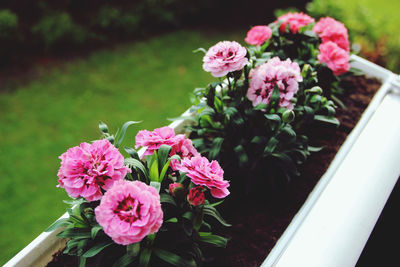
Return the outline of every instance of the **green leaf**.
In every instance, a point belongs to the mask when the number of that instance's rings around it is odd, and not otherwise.
[[[94,239],[95,239],[95,238],[100,230],[102,230],[102,227],[99,225],[94,226],[91,230],[91,238]]]
[[[280,93],[278,85],[275,85],[271,96],[270,103],[271,103],[273,107],[274,106],[278,105],[280,101]]]
[[[179,220],[175,217],[174,217],[172,218],[171,218],[165,221],[166,222],[173,223],[177,223],[178,221]]]
[[[140,123],[142,121],[129,121],[123,124],[121,131],[116,139],[115,147],[118,148],[121,144],[124,138],[128,127],[131,125]]]
[[[80,228],[73,228],[69,229],[66,229],[61,232],[58,234],[57,235],[58,237],[67,238],[91,238],[91,233],[87,230],[83,230]]]
[[[124,147],[124,150],[133,158],[137,160],[140,160],[139,156],[136,150],[132,148],[126,147]]]
[[[109,246],[115,243],[111,242],[112,241],[103,241],[105,242],[101,242],[92,247],[83,254],[83,257],[87,258],[92,257],[96,255],[104,249]]]
[[[127,266],[135,261],[136,257],[128,253],[124,255],[115,262],[112,267],[123,267]]]
[[[322,147],[318,147],[308,146],[308,150],[311,152],[318,152],[322,150],[324,148]]]
[[[199,239],[200,242],[211,244],[217,247],[221,247],[225,248],[227,244],[228,239],[217,235],[208,235],[206,236],[200,236]]]
[[[163,203],[167,203],[171,204],[175,206],[177,205],[174,199],[171,195],[164,193],[162,194],[160,194],[160,202]]]
[[[264,114],[265,117],[269,120],[277,122],[279,122],[280,124],[281,120],[281,119],[279,115],[275,114]]]
[[[267,155],[272,154],[279,142],[279,140],[274,137],[271,137],[266,146],[264,150],[264,155]]]
[[[261,103],[257,105],[254,107],[254,110],[266,110],[268,107],[268,105],[264,103]]]
[[[152,252],[153,251],[148,248],[144,248],[141,252],[139,258],[139,266],[142,267],[147,267],[150,260],[150,259]]]
[[[224,226],[228,227],[232,226],[230,224],[225,221],[217,210],[213,207],[209,205],[205,205],[203,208],[204,212],[204,215],[208,215],[213,217],[214,218]]]
[[[221,147],[224,141],[224,138],[220,137],[215,137],[212,143],[212,148],[209,153],[209,158],[211,159],[215,159],[218,155],[220,153]]]
[[[79,257],[79,263],[78,267],[85,267],[86,265],[86,258],[82,257]]]
[[[329,117],[321,115],[315,115],[314,118],[317,121],[319,121],[328,123],[338,126],[340,125],[340,123],[338,119],[334,117]]]
[[[208,52],[203,48],[198,48],[192,51],[193,53],[202,52],[205,54]]]
[[[149,173],[150,181],[154,181],[159,182],[159,176],[158,159],[157,153],[158,152],[154,151],[152,158],[150,162]]]
[[[170,147],[172,146],[165,145],[161,145],[157,152],[158,154],[158,166],[164,166],[167,161],[172,148]]]
[[[144,176],[147,177],[149,176],[148,172],[146,168],[142,162],[140,160],[132,158],[125,158],[124,160],[124,164],[131,168],[133,168],[137,170],[141,171]]]
[[[194,260],[193,259],[189,260],[187,260],[178,255],[168,251],[160,249],[155,249],[154,252],[155,255],[164,261],[172,265],[180,267],[196,267],[196,264]]]
[[[46,229],[45,232],[50,232],[61,227],[67,226],[71,224],[71,223],[68,218],[63,218],[61,219],[60,219],[55,222]]]
[[[161,171],[159,179],[160,179],[160,182],[162,182],[165,177],[167,171],[170,165],[171,159],[169,159],[165,164]]]

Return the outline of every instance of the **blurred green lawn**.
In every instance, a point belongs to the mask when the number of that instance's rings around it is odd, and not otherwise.
[[[58,156],[72,146],[99,138],[98,124],[99,120],[106,122],[113,132],[127,120],[144,120],[141,124],[132,126],[128,130],[128,134],[123,145],[133,146],[135,133],[141,129],[152,129],[169,124],[167,118],[176,117],[190,106],[189,94],[196,87],[204,86],[213,80],[212,76],[202,70],[202,53],[191,53],[195,48],[202,47],[207,48],[222,39],[233,40],[243,40],[242,31],[237,36],[233,33],[214,33],[194,31],[179,31],[135,43],[122,45],[111,49],[93,53],[89,58],[74,60],[54,69],[42,68],[37,78],[12,90],[0,94],[0,265],[4,263],[19,251],[66,211],[67,205],[61,201],[68,198],[63,189],[56,188],[59,163]]]

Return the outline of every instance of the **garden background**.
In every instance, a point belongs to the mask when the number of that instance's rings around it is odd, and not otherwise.
[[[68,199],[65,191],[56,188],[59,163],[58,156],[70,147],[99,138],[97,126],[99,120],[106,122],[114,131],[127,120],[142,120],[142,124],[131,126],[124,144],[132,146],[136,132],[141,129],[152,129],[168,124],[167,118],[177,117],[190,106],[189,98],[193,88],[204,86],[212,80],[211,76],[202,70],[202,53],[191,53],[198,47],[208,48],[221,39],[242,41],[251,25],[266,24],[274,20],[273,10],[293,7],[307,12],[316,17],[329,15],[342,21],[349,28],[354,47],[362,56],[399,73],[400,37],[398,33],[400,1],[392,0],[373,1],[317,0],[312,2],[291,0],[270,2],[255,0],[248,1],[245,7],[238,1],[196,1],[172,0],[119,1],[70,0],[54,1],[8,0],[0,2],[0,226],[0,264],[3,264],[32,240],[65,211],[66,207],[61,200]]]

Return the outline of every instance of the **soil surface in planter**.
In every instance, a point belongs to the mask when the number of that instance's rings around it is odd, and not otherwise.
[[[217,256],[213,262],[204,263],[205,266],[225,266],[236,267],[241,266],[245,267],[260,266],[268,254],[300,208],[320,178],[324,174],[338,150],[343,143],[347,136],[357,123],[368,104],[381,85],[378,80],[359,76],[352,76],[344,79],[340,85],[345,89],[345,94],[340,97],[347,109],[338,109],[337,116],[341,124],[338,128],[322,124],[308,129],[306,134],[310,137],[310,145],[325,147],[319,153],[313,153],[299,171],[303,174],[292,181],[285,191],[273,196],[265,196],[265,201],[258,201],[249,205],[242,205],[228,220],[232,227],[220,229],[220,234],[230,238],[227,249],[216,249],[208,252]],[[59,253],[55,254],[52,262],[47,267],[60,266],[77,266],[77,258]]]

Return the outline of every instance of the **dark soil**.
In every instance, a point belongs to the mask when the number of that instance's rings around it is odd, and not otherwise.
[[[320,177],[324,174],[339,148],[358,121],[362,113],[374,95],[381,85],[380,81],[362,76],[353,76],[344,79],[341,85],[346,92],[341,98],[347,109],[338,109],[337,117],[341,123],[340,127],[329,127],[324,124],[307,129],[307,134],[310,138],[311,145],[325,147],[322,151],[312,154],[300,171],[302,175],[296,179],[294,179],[281,195],[277,194],[271,197],[266,195],[258,198],[258,202],[247,205],[238,206],[237,211],[227,219],[233,226],[222,230],[221,234],[229,238],[228,248],[209,251],[210,254],[217,255],[214,262],[205,263],[205,266],[223,266],[236,267],[243,266],[247,267],[258,266],[262,263],[314,187]],[[76,260],[59,252],[48,266],[72,266],[76,265]]]

